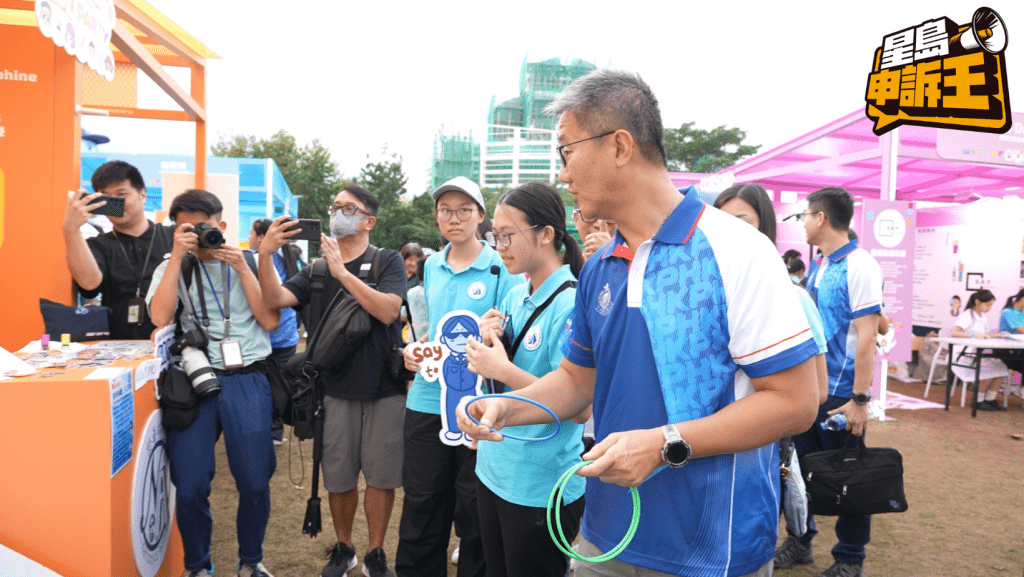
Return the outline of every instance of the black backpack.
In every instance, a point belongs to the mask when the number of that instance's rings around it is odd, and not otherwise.
[[[318,274],[318,268],[326,273],[326,262],[321,259],[313,263],[311,275],[314,280],[310,303],[313,314],[310,319],[313,327],[308,333],[306,351],[298,354],[289,360],[284,372],[285,378],[292,392],[291,408],[284,411],[283,421],[294,427],[294,435],[301,440],[313,438],[313,416],[319,399],[324,396],[319,378],[321,374],[336,371],[343,367],[362,345],[371,332],[372,322],[369,314],[348,291],[341,287],[320,315],[323,285],[315,286],[323,282],[327,274]],[[379,248],[370,245],[370,250],[364,254],[358,275],[361,281],[366,282],[369,272],[373,270],[375,283],[379,262]],[[367,262],[372,263],[370,267],[366,267]]]

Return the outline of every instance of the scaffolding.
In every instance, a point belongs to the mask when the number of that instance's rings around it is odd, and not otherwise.
[[[471,134],[464,136],[460,134],[454,135],[443,135],[443,128],[434,141],[430,188],[432,190],[437,188],[449,180],[458,176],[465,176],[475,182],[480,182],[480,145],[474,141]]]

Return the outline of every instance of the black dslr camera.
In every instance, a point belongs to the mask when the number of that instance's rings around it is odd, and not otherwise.
[[[199,248],[214,249],[220,248],[225,242],[225,238],[220,230],[204,222],[197,225],[190,230],[198,235],[198,244]]]

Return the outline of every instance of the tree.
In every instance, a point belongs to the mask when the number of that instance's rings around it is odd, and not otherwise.
[[[727,128],[723,125],[709,131],[694,128],[694,122],[685,123],[678,129],[666,129],[665,134],[665,141],[668,158],[669,170],[679,172],[683,171],[695,173],[714,173],[729,167],[741,159],[754,154],[759,150],[760,146],[746,145],[741,143],[746,137],[746,133],[738,128]]]
[[[214,156],[242,158],[269,158],[274,160],[293,194],[299,196],[299,218],[320,219],[324,231],[329,231],[329,218],[325,208],[333,202],[338,192],[346,182],[339,173],[337,165],[331,158],[330,152],[315,138],[311,144],[298,146],[294,137],[281,129],[268,139],[259,139],[254,136],[236,136],[224,139],[210,148]]]
[[[423,246],[434,247],[438,244],[439,232],[435,224],[433,213],[433,202],[429,195],[421,195],[410,202],[402,199],[408,180],[402,169],[402,159],[396,152],[388,155],[386,144],[382,149],[380,161],[369,160],[361,170],[356,182],[370,192],[377,196],[380,202],[376,225],[371,233],[370,242],[379,247],[397,250],[403,245],[409,242],[417,242]]]

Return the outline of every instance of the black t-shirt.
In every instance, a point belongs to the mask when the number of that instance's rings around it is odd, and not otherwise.
[[[387,370],[387,362],[392,343],[401,344],[401,319],[387,326],[371,315],[371,328],[370,335],[345,366],[336,372],[324,376],[323,382],[326,394],[335,398],[363,400],[373,400],[406,393],[406,382],[392,381]],[[378,291],[406,298],[406,281],[404,261],[399,253],[388,249],[379,249],[377,271],[371,270],[366,279],[367,284]],[[283,286],[297,297],[299,308],[310,302],[311,293],[311,265],[285,282]],[[328,271],[323,292],[321,296],[322,311],[344,286]],[[369,259],[370,247],[363,255],[345,264],[347,270],[357,276],[363,260]]]
[[[84,299],[94,298],[97,293],[102,293],[101,304],[112,309],[110,324],[111,338],[119,340],[149,339],[155,327],[149,317],[146,305],[141,307],[143,325],[128,325],[128,301],[138,295],[144,299],[148,291],[153,272],[171,251],[175,227],[150,224],[147,230],[138,237],[112,231],[86,240],[103,277],[101,284],[91,291],[80,290]],[[149,260],[143,263],[149,251]],[[152,240],[152,250],[148,249]]]

